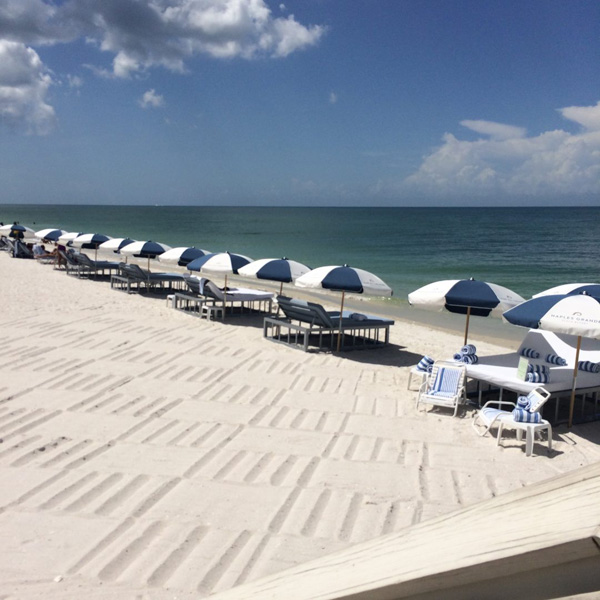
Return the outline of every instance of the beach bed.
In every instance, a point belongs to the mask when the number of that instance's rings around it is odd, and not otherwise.
[[[340,311],[327,311],[319,304],[278,295],[277,302],[285,317],[269,317],[264,319],[263,336],[267,339],[294,347],[301,347],[306,353],[311,345],[320,350],[327,348],[331,350],[337,345],[338,333],[341,333],[341,350],[347,350],[380,347],[389,344],[389,328],[395,321],[371,315],[364,315],[347,311],[343,312],[340,326]]]
[[[112,275],[110,280],[111,288],[129,293],[139,293],[143,291],[149,292],[157,287],[163,289],[166,287],[170,289],[180,289],[184,281],[184,276],[177,273],[154,273],[143,269],[137,265],[123,263],[119,263],[119,275]]]
[[[467,365],[467,377],[478,382],[479,404],[481,404],[483,389],[482,384],[487,384],[488,389],[498,390],[500,399],[504,390],[526,395],[541,384],[527,382],[516,376],[523,349],[529,348],[539,353],[539,359],[529,359],[532,364],[545,364],[549,370],[549,381],[542,386],[551,393],[554,407],[553,423],[562,422],[559,413],[560,401],[569,399],[572,389],[574,364],[577,341],[576,336],[558,334],[541,330],[530,330],[526,335],[518,350],[512,353],[480,357],[476,365]],[[577,378],[577,393],[583,396],[580,418],[586,418],[584,411],[588,411],[588,418],[599,417],[598,396],[600,389],[600,374],[583,371],[579,371]],[[579,361],[600,362],[600,342],[590,339],[583,339]],[[567,360],[565,367],[546,363],[547,354],[554,354]],[[591,397],[591,402],[585,403],[585,397]]]

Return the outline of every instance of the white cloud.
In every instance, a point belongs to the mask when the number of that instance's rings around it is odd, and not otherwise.
[[[566,118],[579,124],[582,130],[575,134],[562,130],[547,131],[536,136],[527,137],[523,128],[485,121],[462,121],[463,125],[484,136],[474,141],[461,140],[449,133],[444,134],[443,144],[424,159],[419,169],[404,181],[408,190],[443,196],[503,194],[541,196],[574,195],[600,193],[600,103],[590,107],[571,107],[560,109],[561,114]]]
[[[36,133],[42,135],[49,133],[55,124],[55,113],[53,107],[46,102],[46,97],[49,87],[53,83],[52,79],[37,53],[32,49],[27,47],[22,43],[0,40],[0,122],[10,127],[25,128],[28,133]]]
[[[336,104],[338,100],[338,97],[336,93],[332,91],[329,95],[329,103],[332,104]]]
[[[205,54],[217,58],[284,57],[295,51],[317,44],[326,31],[322,26],[306,26],[298,22],[293,15],[274,17],[265,0],[101,0],[67,0],[59,5],[48,0],[0,0],[0,38],[30,44],[62,42],[82,37],[98,45],[101,50],[113,54],[113,74],[118,77],[127,77],[151,67],[160,66],[179,73],[185,70],[184,61],[194,55]]]
[[[139,101],[140,106],[145,109],[146,108],[159,108],[165,105],[164,97],[156,93],[154,89],[150,89],[144,93],[142,97]]]

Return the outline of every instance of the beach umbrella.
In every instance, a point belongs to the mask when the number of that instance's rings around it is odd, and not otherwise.
[[[280,282],[280,296],[282,293],[282,289],[283,283],[290,283],[294,281],[311,270],[310,267],[298,262],[284,257],[280,259],[270,258],[256,260],[246,265],[239,269],[239,275],[245,277]]]
[[[72,240],[72,246],[82,249],[95,249],[95,256],[94,260],[97,260],[97,254],[98,246],[103,243],[111,239],[110,237],[104,234],[94,233],[82,233]]]
[[[120,249],[120,253],[127,256],[131,256],[139,258],[148,258],[148,271],[150,268],[150,258],[154,259],[172,248],[168,245],[148,240],[150,241],[138,241],[128,244]]]
[[[21,239],[32,239],[36,238],[36,233],[32,229],[16,223],[10,225],[5,225],[0,227],[0,235],[11,237],[17,237],[12,233],[17,231],[23,234]]]
[[[57,239],[57,243],[66,246],[72,246],[72,241],[82,233],[80,232],[68,232],[63,234]]]
[[[596,298],[582,291],[581,294],[540,295],[525,302],[505,312],[502,316],[507,322],[524,327],[551,331],[555,333],[567,334],[577,336],[577,343],[570,403],[568,426],[572,426],[579,358],[582,337],[600,339],[600,298]]]
[[[557,286],[546,290],[532,296],[534,298],[546,295],[558,295],[562,294],[569,295],[579,294],[585,292],[591,296],[600,297],[600,284],[594,283],[571,283]]]
[[[211,253],[205,250],[193,247],[175,247],[177,248],[172,248],[157,258],[162,263],[172,264],[183,267],[187,266],[191,262],[196,259]]]
[[[57,242],[60,236],[68,232],[61,229],[49,228],[43,229],[35,232],[36,237],[43,240],[47,240],[53,242]]]
[[[227,288],[227,279],[229,274],[238,274],[238,270],[252,261],[252,259],[243,255],[228,252],[211,253],[194,260],[187,264],[187,269],[191,271],[198,271],[202,273],[210,273],[221,274],[225,276],[223,303],[223,310],[225,315]]]
[[[428,310],[445,311],[466,315],[464,339],[464,345],[467,343],[470,316],[477,316],[486,317],[490,315],[500,317],[507,310],[525,301],[522,297],[511,290],[497,284],[479,281],[472,278],[467,280],[445,280],[432,283],[418,289],[408,295],[409,304]]]
[[[102,252],[110,252],[114,253],[119,254],[121,249],[135,241],[129,238],[110,238],[110,239],[102,243],[98,246],[98,250]]]
[[[340,330],[338,334],[337,350],[340,351],[341,339],[341,330],[345,293],[349,292],[374,296],[389,296],[393,294],[392,289],[381,279],[368,271],[343,265],[344,266],[323,266],[310,271],[295,280],[295,285],[302,288],[315,288],[342,292],[340,312]]]

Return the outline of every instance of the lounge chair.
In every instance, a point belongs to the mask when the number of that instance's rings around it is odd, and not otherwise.
[[[99,261],[90,259],[86,254],[78,252],[74,252],[72,256],[76,263],[77,263],[83,267],[83,272],[87,272],[89,274],[93,274],[97,276],[99,274],[104,275],[107,270],[109,274],[113,271],[119,272],[120,268],[120,263],[116,262],[101,260]]]
[[[145,270],[134,264],[119,263],[119,275],[111,275],[111,288],[120,290],[128,293],[139,292],[143,289],[147,292],[156,287],[164,288],[164,284],[168,284],[168,288],[173,288],[183,284],[184,278],[183,274],[173,273],[154,273]]]
[[[203,295],[208,299],[212,299],[216,304],[221,303],[224,305],[228,314],[233,313],[235,308],[239,308],[239,312],[243,313],[246,308],[250,311],[256,310],[257,311],[271,313],[272,307],[273,293],[249,288],[229,287],[225,290],[218,287],[213,281],[205,280],[203,287]]]
[[[422,384],[417,396],[416,405],[417,411],[420,404],[426,404],[454,409],[453,416],[456,416],[459,404],[466,402],[466,369],[465,365],[454,362],[436,361],[431,372]]]
[[[14,258],[33,259],[34,257],[33,251],[29,249],[25,243],[19,240],[15,240],[13,243],[12,256]]]
[[[552,429],[549,421],[539,418],[539,422],[525,422],[516,420],[512,410],[518,407],[516,403],[498,400],[490,400],[477,413],[472,424],[475,431],[481,436],[486,435],[493,427],[497,427],[497,444],[499,445],[504,429],[515,429],[519,442],[522,438],[522,433],[526,432],[526,456],[532,455],[535,436],[546,430],[549,451],[552,447]],[[528,409],[530,413],[538,413],[550,396],[550,392],[542,387],[537,387],[527,395],[530,404]]]
[[[264,322],[263,336],[269,340],[295,347],[300,347],[307,352],[310,346],[316,346],[319,351],[326,347],[331,350],[337,345],[338,332],[341,333],[343,350],[359,349],[381,347],[389,343],[389,328],[395,321],[376,316],[359,314],[346,311],[342,314],[341,327],[339,311],[326,311],[320,304],[294,299],[279,295],[276,300],[285,317],[265,317]]]

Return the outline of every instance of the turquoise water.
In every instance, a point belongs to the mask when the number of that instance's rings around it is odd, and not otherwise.
[[[71,231],[104,233],[112,236],[154,240],[173,246],[195,246],[214,251],[228,250],[257,258],[286,256],[314,267],[331,264],[349,264],[375,273],[394,289],[393,303],[405,303],[408,292],[433,281],[474,277],[509,287],[526,298],[546,288],[568,282],[598,281],[600,208],[393,208],[205,207],[0,205],[0,221],[7,223],[15,220],[36,230],[48,227],[58,227]]]

